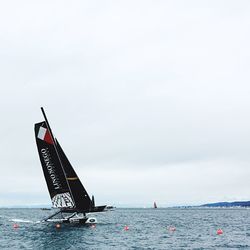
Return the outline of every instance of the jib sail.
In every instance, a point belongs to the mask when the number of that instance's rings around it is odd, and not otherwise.
[[[65,154],[56,138],[55,140],[56,144],[58,153],[60,158],[65,172],[69,187],[73,196],[76,207],[79,210],[86,211],[90,211],[93,205],[91,200],[88,194],[77,175],[74,170],[66,155]]]

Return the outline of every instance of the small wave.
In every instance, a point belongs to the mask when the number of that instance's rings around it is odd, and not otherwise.
[[[19,219],[10,219],[9,221],[23,223],[36,223],[34,222],[29,220]]]

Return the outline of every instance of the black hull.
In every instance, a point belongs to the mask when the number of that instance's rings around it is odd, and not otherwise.
[[[78,219],[73,221],[67,220],[62,221],[59,223],[70,224],[82,224],[80,225],[86,224],[86,223],[88,219],[89,218],[84,218],[86,219]]]
[[[68,213],[76,212],[81,213],[85,213],[85,214],[89,213],[104,212],[108,209],[105,208],[108,206],[104,205],[102,206],[96,206],[86,210],[78,209],[74,208],[70,209],[71,208],[61,209],[61,212]]]
[[[72,212],[74,213],[67,211],[66,213],[62,211],[59,211],[51,215],[42,221],[45,222],[61,223],[72,224],[94,224],[98,221],[95,218],[91,217],[86,217],[86,215],[82,213]]]

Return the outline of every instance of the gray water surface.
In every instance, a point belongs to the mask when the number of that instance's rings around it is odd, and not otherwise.
[[[177,208],[175,209],[118,209],[104,213],[93,215],[98,219],[98,223],[95,228],[88,226],[83,226],[68,224],[63,225],[57,230],[54,223],[32,223],[45,217],[54,212],[53,210],[49,211],[45,211],[40,209],[0,209],[0,249],[205,249],[250,249],[250,209],[197,209],[192,208],[184,209]],[[171,225],[175,227],[176,231],[170,232],[167,227]],[[217,235],[216,232],[220,227],[223,231],[223,235]],[[17,219],[19,228],[14,229],[13,225]],[[125,225],[129,226],[129,230],[124,230]]]

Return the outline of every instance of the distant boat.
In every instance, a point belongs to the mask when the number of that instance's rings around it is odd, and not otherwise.
[[[156,210],[157,206],[157,205],[155,201],[153,206]]]
[[[113,210],[117,207],[113,206],[106,206],[106,209],[109,210]]]
[[[41,108],[44,117],[44,121],[35,124],[35,136],[39,155],[42,167],[49,192],[52,202],[52,207],[61,209],[42,221],[51,222],[82,223],[80,224],[89,223],[96,223],[96,218],[89,218],[85,215],[88,213],[99,212],[105,211],[106,205],[102,206],[95,206],[94,197],[91,199],[81,182],[64,152],[58,141],[54,136],[50,127],[43,108]]]

